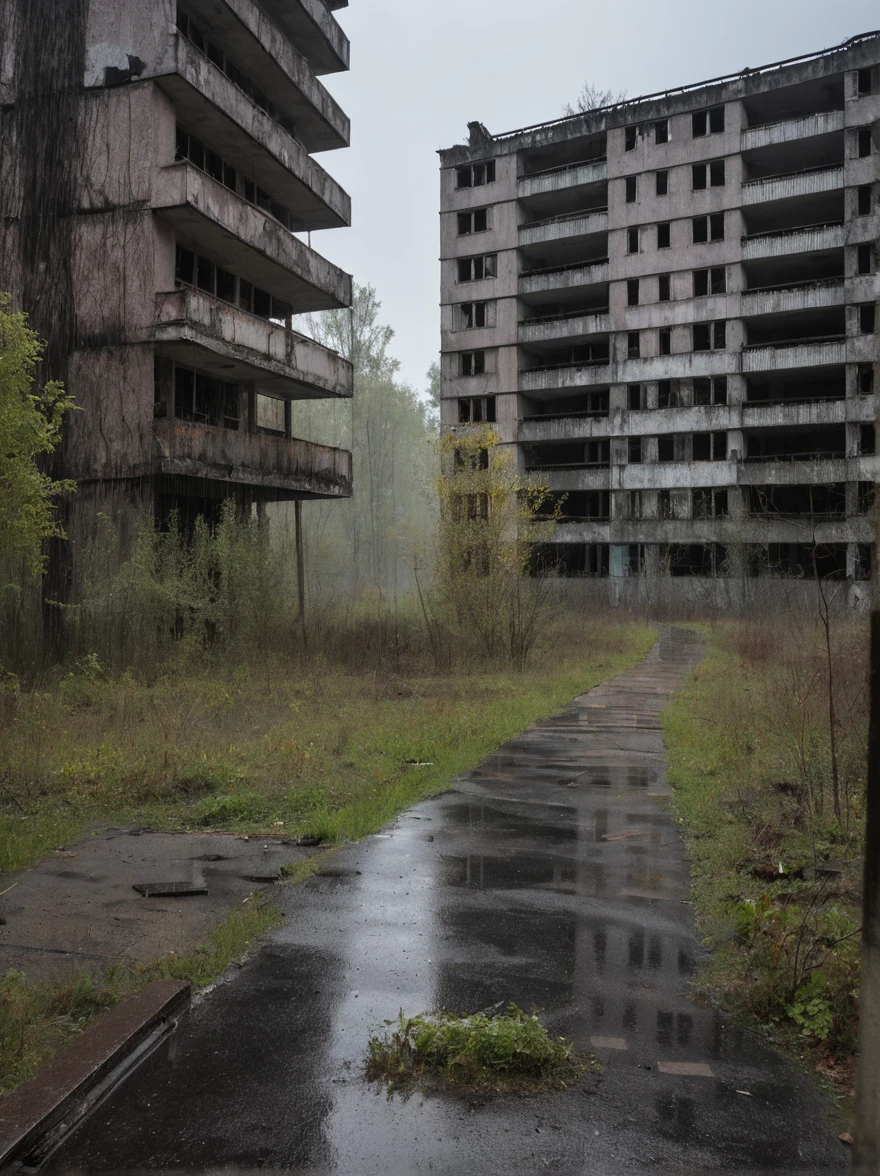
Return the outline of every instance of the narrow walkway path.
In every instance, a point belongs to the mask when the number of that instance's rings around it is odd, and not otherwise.
[[[549,1172],[609,1176],[649,1170],[667,1176],[715,1172],[823,1174],[846,1170],[846,1155],[827,1127],[810,1085],[754,1038],[688,998],[688,982],[698,960],[684,849],[668,807],[659,713],[701,651],[695,635],[664,627],[658,645],[643,662],[502,747],[449,793],[404,814],[390,830],[340,852],[323,875],[279,897],[288,920],[244,970],[200,1002],[166,1050],[153,1056],[52,1160],[52,1172],[218,1172],[522,1174]],[[598,1053],[605,1069],[572,1091],[525,1099],[388,1098],[361,1076],[368,1035],[398,1011],[477,1010],[499,1001],[542,1007],[549,1028]]]

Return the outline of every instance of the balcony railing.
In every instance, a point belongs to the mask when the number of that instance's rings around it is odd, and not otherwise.
[[[792,118],[765,123],[744,129],[741,136],[741,150],[746,151],[757,148],[844,130],[844,114],[843,110],[811,114],[797,118]]]
[[[523,246],[574,237],[607,232],[607,208],[591,208],[527,223],[519,226],[519,245]]]
[[[525,175],[518,179],[518,197],[525,198],[535,195],[567,190],[605,181],[607,177],[607,165],[604,159],[561,166]]]
[[[555,216],[521,224],[519,227],[521,231],[557,224],[570,222],[590,217],[596,214],[608,213],[608,205],[579,210],[569,213]]]
[[[748,181],[742,185],[742,204],[747,205],[842,189],[844,181],[843,163],[832,166],[824,166],[777,174]]]
[[[743,261],[794,253],[803,253],[842,247],[844,243],[843,222],[839,220],[804,226],[800,226],[745,235],[741,239]]]

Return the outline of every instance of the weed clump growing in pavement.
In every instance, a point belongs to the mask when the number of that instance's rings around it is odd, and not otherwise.
[[[392,1032],[374,1036],[369,1040],[368,1075],[387,1080],[391,1088],[433,1084],[463,1088],[528,1093],[547,1088],[564,1088],[582,1077],[590,1061],[572,1054],[572,1044],[561,1037],[552,1038],[536,1017],[511,1004],[504,1013],[490,1014],[455,1015],[444,1010],[435,1017],[418,1016],[406,1019],[401,1009],[397,1021],[386,1021]]]

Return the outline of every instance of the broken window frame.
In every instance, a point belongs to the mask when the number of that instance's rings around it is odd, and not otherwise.
[[[496,174],[496,165],[494,160],[489,160],[479,163],[463,165],[456,168],[456,190],[460,190],[484,186],[495,182]],[[468,182],[462,182],[466,175]]]
[[[496,398],[493,394],[481,397],[458,398],[458,424],[473,424],[496,423]]]
[[[476,235],[490,231],[490,210],[488,206],[456,213],[457,233],[458,237]]]
[[[486,253],[457,259],[457,283],[495,279],[497,276],[497,253]],[[462,277],[462,272],[469,272],[469,277]]]
[[[464,377],[473,377],[486,374],[486,352],[483,348],[471,351],[459,352],[459,376]]]
[[[454,330],[464,330],[481,329],[494,326],[494,303],[487,300],[478,300],[459,304],[454,308],[456,321],[454,325]]]
[[[238,383],[224,380],[191,366],[172,361],[173,366],[170,373],[172,394],[173,414],[176,419],[193,423],[238,430],[242,422],[242,390]],[[213,399],[213,410],[206,409]]]

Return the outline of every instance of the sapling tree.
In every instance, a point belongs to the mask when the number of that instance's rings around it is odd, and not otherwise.
[[[7,569],[16,566],[35,576],[46,570],[45,540],[64,535],[56,513],[56,501],[60,495],[73,491],[73,482],[54,479],[41,467],[60,442],[63,417],[74,407],[72,399],[56,381],[38,385],[37,376],[44,345],[29,325],[27,314],[12,309],[11,296],[0,293],[0,562]]]

